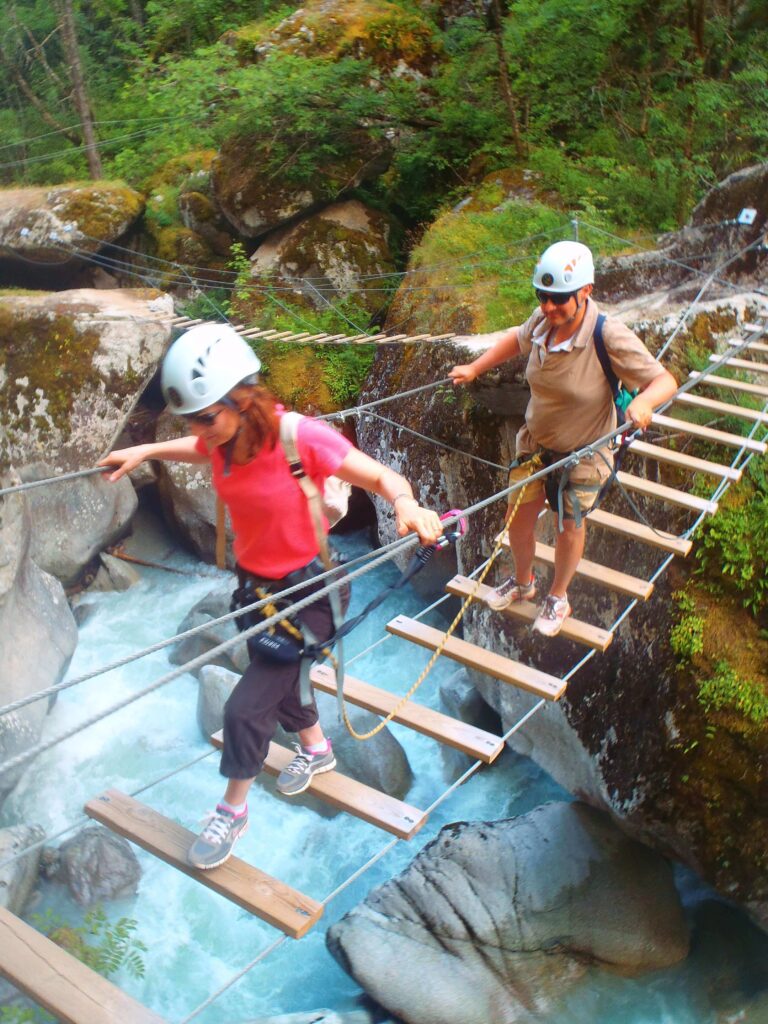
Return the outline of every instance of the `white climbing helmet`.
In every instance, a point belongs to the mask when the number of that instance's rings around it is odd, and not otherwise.
[[[586,285],[594,283],[594,266],[591,250],[585,245],[579,242],[564,240],[549,246],[541,256],[535,268],[533,276],[533,284],[535,288],[552,292],[574,292]]]
[[[261,365],[259,359],[244,339],[230,325],[209,323],[199,325],[188,330],[175,341],[166,354],[161,371],[161,389],[171,412],[182,415],[195,413],[220,400],[241,382],[258,374]]]

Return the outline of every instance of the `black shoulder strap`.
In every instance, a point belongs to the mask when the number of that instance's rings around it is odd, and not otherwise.
[[[593,334],[593,339],[595,350],[605,376],[609,384],[615,401],[619,393],[619,382],[617,377],[612,368],[605,346],[603,335],[603,328],[606,318],[604,314],[598,314]]]

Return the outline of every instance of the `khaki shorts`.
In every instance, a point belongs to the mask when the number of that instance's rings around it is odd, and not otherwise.
[[[583,459],[575,466],[570,468],[568,480],[563,490],[563,510],[564,518],[574,519],[574,499],[577,499],[582,516],[594,507],[600,490],[612,474],[613,456],[609,450],[601,449],[604,459],[600,453]],[[540,478],[523,488],[523,494],[520,503],[525,504],[535,501],[540,501],[543,496],[553,495],[557,492],[556,473],[550,476]],[[511,467],[509,475],[509,485],[527,477],[531,471],[530,464],[527,460],[520,465]],[[511,493],[509,497],[509,505],[510,511],[518,499],[520,490]],[[522,453],[517,458],[527,458],[530,453]],[[551,498],[550,507],[554,506]]]

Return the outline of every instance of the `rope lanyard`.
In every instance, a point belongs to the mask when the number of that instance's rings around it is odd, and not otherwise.
[[[368,732],[359,733],[350,722],[345,703],[342,706],[342,718],[349,733],[358,741],[365,741],[376,735],[395,718],[428,676],[452,635],[462,620],[471,602],[475,599],[480,587],[502,549],[504,538],[516,515],[530,484],[528,483],[520,488],[504,525],[496,541],[491,555],[484,569],[476,581],[471,593],[465,598],[457,614],[445,633],[425,668],[407,692],[387,715]],[[526,464],[527,471],[524,479],[542,467],[542,461],[538,455],[534,455]],[[337,678],[337,692],[339,687],[339,682]]]

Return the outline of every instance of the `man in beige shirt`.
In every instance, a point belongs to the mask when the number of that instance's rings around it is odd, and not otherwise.
[[[595,277],[591,251],[579,242],[561,241],[546,249],[534,270],[533,283],[540,306],[524,324],[486,335],[473,336],[472,341],[488,341],[492,346],[469,364],[455,366],[449,373],[455,385],[468,384],[486,371],[520,354],[528,356],[526,376],[531,392],[524,423],[516,437],[517,461],[543,451],[551,462],[608,434],[618,425],[612,391],[598,357],[593,338],[600,310],[590,297]],[[611,475],[613,455],[607,445],[571,469],[562,491],[563,514],[556,537],[553,582],[534,623],[534,629],[547,636],[555,636],[572,610],[566,592],[585,548],[585,523],[582,517],[593,506],[602,485]],[[640,390],[625,411],[627,420],[640,429],[647,429],[654,409],[669,399],[678,388],[674,377],[650,354],[638,337],[619,321],[606,316],[602,328],[604,346],[615,374],[627,388]],[[538,481],[527,487],[508,534],[516,572],[489,594],[488,605],[500,611],[516,600],[532,600],[537,594],[532,570],[535,550],[534,527],[546,500],[544,485]],[[526,467],[511,470],[510,483],[527,475]],[[516,501],[519,492],[513,492],[510,501]]]

